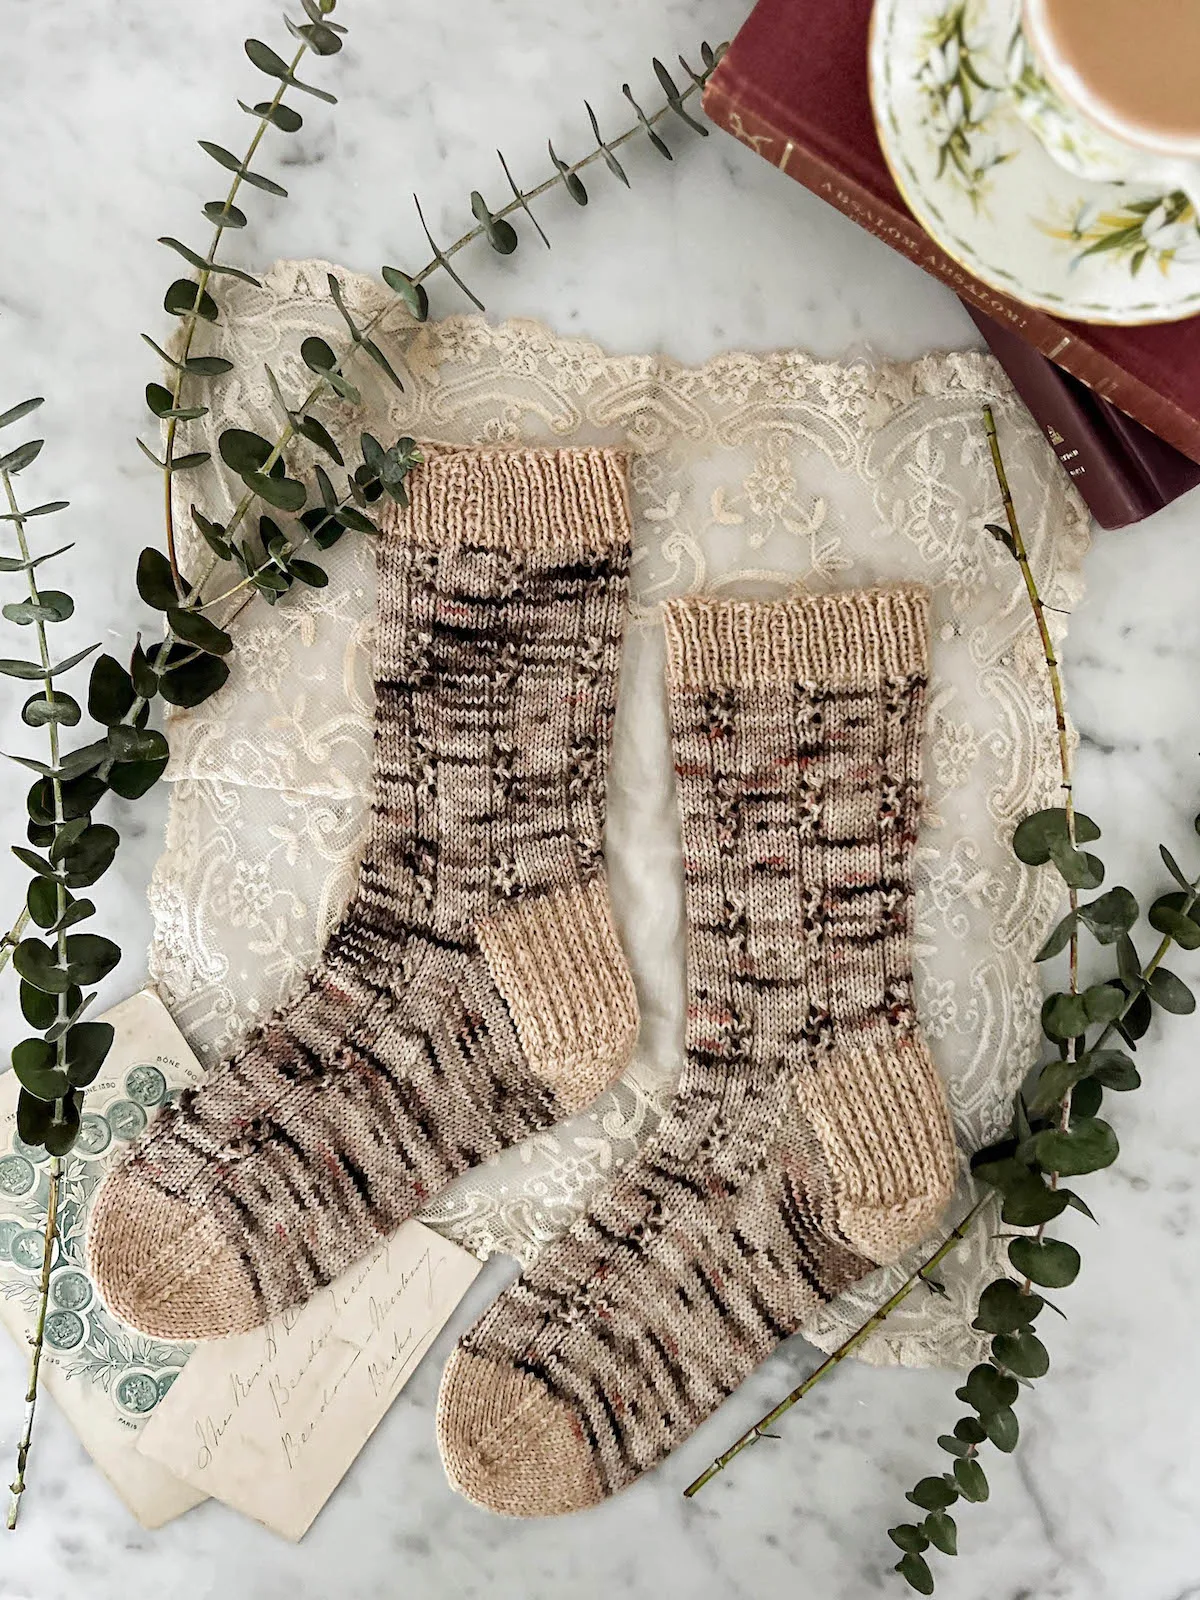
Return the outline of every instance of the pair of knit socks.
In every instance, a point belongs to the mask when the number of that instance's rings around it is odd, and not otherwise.
[[[381,540],[374,803],[357,892],[298,996],[151,1128],[101,1188],[88,1236],[92,1272],[109,1306],[154,1337],[201,1340],[240,1332],[311,1296],[458,1174],[591,1102],[627,1064],[638,1028],[633,982],[613,928],[602,858],[606,772],[626,604],[630,540],[623,456],[604,450],[435,452],[411,480],[411,503]],[[583,1508],[623,1488],[662,1459],[824,1302],[933,1228],[954,1183],[954,1147],[943,1092],[915,1021],[908,936],[927,652],[927,595],[904,587],[762,604],[673,601],[666,609],[669,700],[682,829],[689,935],[687,1057],[672,1107],[644,1150],[464,1337],[447,1366],[437,1413],[443,1461],[456,1488],[494,1510],[531,1517]]]

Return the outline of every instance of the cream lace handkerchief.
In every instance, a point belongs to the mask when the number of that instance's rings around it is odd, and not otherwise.
[[[919,851],[915,949],[919,1014],[950,1092],[964,1152],[996,1135],[1037,1046],[1039,986],[1032,958],[1055,912],[1055,886],[1018,865],[1007,844],[1016,821],[1057,798],[1056,754],[1042,666],[1016,567],[981,528],[1000,514],[980,417],[985,399],[994,404],[1033,562],[1048,603],[1067,612],[1078,597],[1088,521],[1045,441],[990,357],[958,353],[899,367],[819,362],[799,352],[723,355],[694,370],[659,357],[609,357],[591,342],[558,338],[537,324],[458,317],[418,328],[397,309],[384,343],[406,386],[402,395],[362,371],[363,407],[328,424],[343,439],[369,431],[452,443],[623,444],[633,450],[634,595],[610,788],[609,860],[617,911],[639,986],[645,1028],[634,1067],[591,1111],[457,1182],[422,1213],[423,1220],[482,1256],[498,1250],[526,1258],[564,1229],[650,1128],[680,1063],[684,998],[682,892],[661,675],[660,599],[690,591],[759,595],[915,578],[934,588],[934,669],[926,766],[928,799]],[[295,985],[351,891],[370,784],[374,570],[368,540],[349,535],[326,558],[331,584],[244,612],[230,687],[195,711],[172,717],[168,843],[152,884],[152,975],[199,1054],[210,1065]],[[298,398],[309,378],[297,355],[302,337],[331,328],[324,263],[280,264],[258,289],[235,285],[215,349],[237,361],[235,376],[214,388],[213,413],[190,430],[189,448],[211,448],[228,425],[273,433],[279,424],[265,366]],[[977,1289],[994,1273],[997,1247],[980,1231],[946,1266],[946,1295],[915,1294],[864,1350],[876,1362],[966,1364],[980,1347],[968,1326]],[[896,1268],[868,1279],[828,1309],[814,1337],[832,1349],[903,1276]],[[348,303],[365,318],[384,302],[386,290],[339,270]],[[222,518],[230,508],[214,478],[205,509]]]

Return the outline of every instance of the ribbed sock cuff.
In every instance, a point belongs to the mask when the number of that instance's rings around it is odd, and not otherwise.
[[[630,522],[626,484],[627,454],[620,450],[592,448],[551,450],[484,448],[449,449],[425,446],[427,461],[405,480],[410,499],[408,509],[392,508],[389,530],[425,546],[470,545],[485,548],[582,556],[630,543]]]
[[[664,606],[668,678],[676,685],[746,688],[761,684],[804,682],[836,687],[875,683],[886,677],[924,673],[927,667],[929,590],[919,586],[899,587],[802,596],[778,602],[718,601],[689,598],[668,601]]]

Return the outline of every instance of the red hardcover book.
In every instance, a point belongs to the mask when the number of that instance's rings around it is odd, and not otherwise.
[[[871,0],[759,0],[705,89],[704,106],[708,116],[781,169],[949,285],[965,300],[1007,327],[1094,391],[1194,460],[1200,462],[1200,317],[1176,323],[1127,328],[1068,322],[1023,305],[987,287],[952,260],[913,219],[892,180],[876,136],[868,92],[866,62]]]

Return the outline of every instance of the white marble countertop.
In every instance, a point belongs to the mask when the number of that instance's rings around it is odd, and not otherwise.
[[[789,1345],[659,1472],[598,1511],[548,1524],[513,1525],[468,1506],[447,1489],[436,1456],[431,1405],[449,1341],[497,1290],[503,1266],[484,1275],[302,1545],[291,1547],[211,1501],[155,1535],[135,1526],[49,1401],[43,1404],[19,1533],[0,1536],[0,1600],[208,1600],[487,1596],[494,1600],[663,1596],[843,1599],[906,1591],[891,1576],[887,1524],[903,1519],[903,1491],[939,1463],[933,1437],[958,1415],[950,1374],[864,1370],[849,1364],[693,1505],[678,1493],[701,1466],[813,1362],[803,1344]],[[247,31],[280,43],[278,9],[259,0],[210,0],[202,7],[99,0],[2,6],[4,34],[0,259],[0,409],[31,392],[44,393],[48,448],[30,483],[74,504],[58,526],[78,543],[71,570],[81,642],[102,636],[123,654],[140,619],[131,595],[135,552],[159,538],[158,483],[132,446],[155,361],[136,335],[164,332],[160,300],[172,266],[154,236],[201,237],[197,206],[215,190],[197,136],[240,147],[245,123],[233,101],[259,92],[240,45]],[[1023,1404],[1019,1454],[994,1466],[990,1504],[962,1510],[960,1561],[938,1564],[945,1600],[1180,1600],[1200,1593],[1200,1406],[1192,1333],[1200,1311],[1194,1164],[1200,1152],[1197,1021],[1177,1018],[1146,1042],[1144,1090],[1113,1108],[1124,1148],[1118,1168],[1088,1187],[1102,1226],[1087,1233],[1084,1275],[1064,1299],[1071,1321],[1051,1328],[1054,1371]],[[435,226],[452,238],[477,183],[493,191],[497,141],[520,171],[541,171],[547,135],[567,152],[585,135],[584,95],[611,128],[623,126],[621,81],[651,87],[649,60],[730,35],[747,0],[612,0],[603,8],[538,0],[442,0],[436,7],[342,0],[350,44],[330,74],[342,103],[332,112],[307,104],[308,126],[286,149],[291,202],[252,197],[253,226],[236,243],[246,264],[317,254],[363,270],[426,259],[408,195],[419,186]],[[547,213],[555,250],[475,259],[475,279],[495,315],[531,314],[624,351],[660,348],[690,361],[731,346],[801,345],[828,357],[870,351],[903,358],[975,341],[954,297],[721,134],[680,140],[674,167],[637,155],[631,195],[598,180],[587,213],[556,200]],[[1088,593],[1072,623],[1066,674],[1082,742],[1078,797],[1103,826],[1110,877],[1146,897],[1161,887],[1158,840],[1195,859],[1191,817],[1200,807],[1196,673],[1200,667],[1200,501],[1194,497],[1131,532],[1099,536],[1087,562]],[[143,892],[162,835],[162,795],[124,811],[125,849],[97,896],[128,952],[120,988],[133,987],[149,928]],[[19,1420],[25,1358],[0,1341],[0,1468],[7,1473]],[[7,840],[22,836],[21,783],[9,778],[0,797]],[[5,857],[0,888],[10,908],[23,892],[22,869]]]

